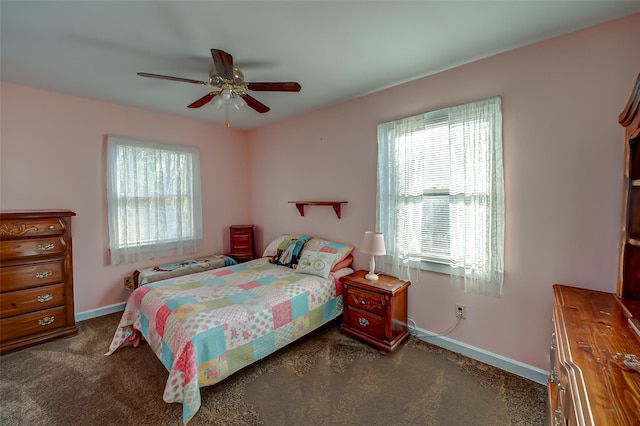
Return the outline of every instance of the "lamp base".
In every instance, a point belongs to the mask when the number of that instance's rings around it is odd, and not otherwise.
[[[373,273],[370,273],[365,275],[365,279],[373,281],[375,281],[379,280],[379,276],[377,274]]]

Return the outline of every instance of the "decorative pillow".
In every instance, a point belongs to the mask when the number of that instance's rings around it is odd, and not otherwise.
[[[315,237],[305,244],[305,249],[312,251],[330,253],[335,253],[336,256],[331,267],[332,268],[339,262],[343,260],[353,251],[354,247],[347,244],[343,244],[325,240]]]
[[[289,267],[290,268],[296,268],[305,244],[312,238],[308,236],[302,235],[291,238],[291,239],[283,241],[278,247],[273,259],[271,262],[277,264]],[[280,248],[284,245],[282,249]]]
[[[343,260],[336,263],[335,264],[332,269],[331,272],[335,272],[342,269],[349,267],[352,263],[354,258],[353,259],[353,255],[349,254],[348,256],[343,259]]]
[[[319,252],[304,249],[297,265],[296,272],[301,273],[320,276],[326,278],[327,278],[330,272],[337,253]]]
[[[279,245],[285,240],[289,240],[293,235],[289,234],[282,234],[274,239],[274,240],[270,242],[264,250],[262,257],[269,257],[274,256]]]

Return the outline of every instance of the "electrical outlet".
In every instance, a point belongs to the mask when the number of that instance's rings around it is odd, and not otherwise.
[[[466,319],[467,312],[466,311],[466,305],[458,304],[456,304],[455,307],[455,311],[456,317],[463,319]]]

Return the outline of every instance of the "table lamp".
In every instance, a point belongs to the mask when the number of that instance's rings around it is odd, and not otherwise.
[[[375,273],[375,255],[383,255],[386,253],[383,234],[379,232],[370,231],[366,231],[364,235],[361,251],[363,253],[372,255],[371,256],[369,267],[369,273],[364,277],[368,280],[376,281],[379,277]]]

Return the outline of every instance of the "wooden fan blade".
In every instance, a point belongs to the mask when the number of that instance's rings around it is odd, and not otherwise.
[[[189,79],[162,75],[140,72],[136,74],[142,77],[161,79],[175,81],[191,83],[193,84],[208,85],[209,83],[207,82]]]
[[[296,82],[253,82],[247,84],[248,89],[252,91],[272,91],[295,92],[300,92],[301,88],[300,84]]]
[[[199,108],[205,105],[211,101],[218,93],[219,92],[210,92],[210,93],[195,101],[192,104],[188,105],[188,108]]]
[[[248,106],[249,106],[255,110],[260,113],[265,113],[267,112],[271,109],[251,96],[246,94],[240,96],[244,99]]]
[[[216,49],[211,49],[212,58],[218,75],[223,78],[227,80],[233,80],[234,73],[233,70],[233,59],[232,55],[222,50]]]

